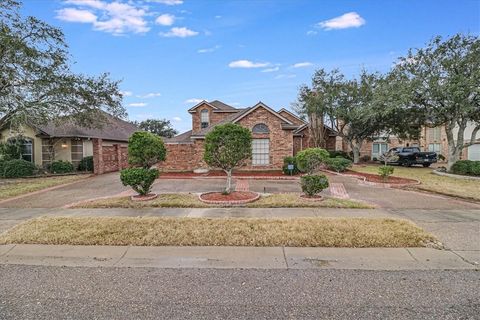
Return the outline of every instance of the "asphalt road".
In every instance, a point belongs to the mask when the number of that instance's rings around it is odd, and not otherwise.
[[[290,270],[242,270],[184,269],[47,267],[2,265],[0,269],[0,319],[7,319],[437,319],[478,319],[480,312],[480,271],[391,271]]]

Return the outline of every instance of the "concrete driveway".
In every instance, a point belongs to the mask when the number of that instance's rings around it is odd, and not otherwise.
[[[364,185],[360,184],[358,179],[336,176],[329,176],[330,184],[343,186],[351,199],[362,200],[373,204],[380,208],[397,209],[440,209],[444,210],[465,209],[480,209],[480,204],[424,193]],[[56,189],[52,191],[34,194],[17,199],[0,203],[0,207],[33,208],[59,208],[74,203],[97,198],[133,194],[131,189],[121,184],[118,173],[111,173],[106,175],[95,176],[79,182]],[[153,191],[157,193],[190,192],[221,191],[225,183],[224,177],[217,179],[158,179],[153,187]],[[299,180],[248,180],[249,189],[253,191],[271,193],[294,192],[301,192]],[[331,190],[327,189],[323,192],[328,196]]]

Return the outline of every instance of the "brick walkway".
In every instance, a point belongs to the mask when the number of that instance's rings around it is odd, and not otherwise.
[[[248,180],[240,179],[242,180],[237,179],[235,183],[235,191],[249,191],[249,185]]]
[[[337,198],[346,199],[350,198],[343,184],[344,183],[330,183],[330,192],[332,196]]]

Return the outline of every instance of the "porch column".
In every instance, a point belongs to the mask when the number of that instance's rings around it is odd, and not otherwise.
[[[93,154],[94,170],[94,174],[103,174],[104,172],[103,150],[103,146],[102,148],[103,143],[102,139],[96,138],[92,140],[93,148]]]
[[[115,147],[116,147],[117,155],[117,161],[118,171],[122,170],[122,155],[121,148],[122,150],[121,144],[116,144]]]

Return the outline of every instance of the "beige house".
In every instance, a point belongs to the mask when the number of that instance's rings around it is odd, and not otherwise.
[[[5,142],[19,140],[23,146],[22,159],[32,162],[39,166],[45,166],[53,161],[60,160],[72,162],[76,168],[84,156],[94,156],[94,141],[102,141],[102,147],[118,145],[125,148],[129,138],[132,133],[139,130],[135,125],[107,114],[106,122],[101,128],[86,128],[77,126],[72,123],[64,123],[60,125],[52,123],[49,123],[43,126],[35,126],[25,125],[14,130],[6,123],[0,124],[0,141]]]

